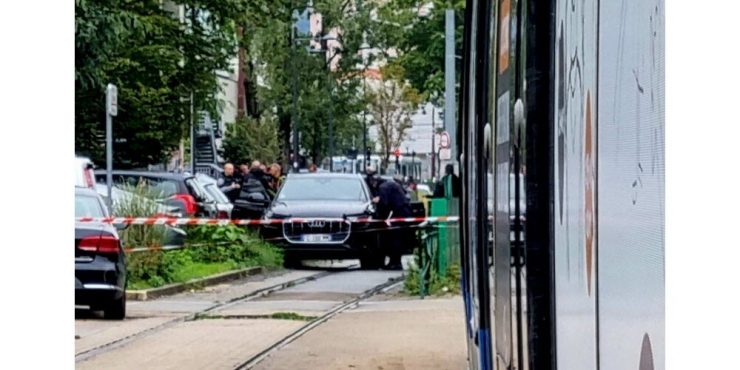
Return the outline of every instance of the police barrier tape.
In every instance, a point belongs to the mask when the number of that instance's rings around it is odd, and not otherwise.
[[[255,225],[265,225],[319,221],[329,222],[333,221],[359,223],[384,223],[388,225],[396,223],[438,223],[459,222],[459,216],[431,216],[429,217],[403,217],[383,219],[361,218],[296,218],[274,219],[238,219],[234,220],[228,219],[188,218],[156,217],[79,217],[75,218],[75,222],[86,223],[106,223],[118,225],[168,225],[173,226],[177,225],[181,226],[188,225],[238,225],[242,226]]]
[[[435,224],[455,223],[459,220],[459,216],[433,216],[427,217],[390,218],[386,219],[356,218],[301,218],[267,219],[256,220],[252,219],[231,220],[227,219],[187,218],[157,217],[107,217],[103,218],[87,217],[75,217],[76,222],[87,223],[107,223],[117,225],[164,225],[175,226],[190,225],[194,226],[201,225],[213,225],[217,226],[230,225],[267,225],[300,222],[323,221],[337,221],[344,222],[386,224],[385,227],[358,230],[354,231],[362,233],[406,228],[435,227],[444,226]],[[207,245],[176,245],[174,246],[161,246],[126,248],[125,253],[133,253],[160,250],[161,251],[205,246]],[[263,239],[265,241],[275,241],[285,239],[282,237]],[[407,224],[414,223],[414,225],[392,226],[392,224]]]
[[[410,229],[427,229],[425,230],[446,228],[448,229],[457,227],[457,225],[452,222],[436,224],[421,223],[423,224],[397,226],[388,226],[380,228],[371,228],[351,231],[355,233],[386,232],[391,230]],[[131,248],[124,248],[124,252],[129,253],[160,251],[165,251],[189,248],[212,247],[221,245],[222,246],[228,246],[233,244],[229,242],[230,243],[215,243],[193,244],[172,245],[166,246],[135,247]],[[285,237],[273,237],[271,238],[264,238],[261,240],[268,242],[272,242],[285,240]]]

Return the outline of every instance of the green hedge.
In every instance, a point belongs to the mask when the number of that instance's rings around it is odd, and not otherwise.
[[[204,226],[189,227],[186,231],[188,235],[185,249],[166,251],[158,250],[128,254],[127,269],[130,288],[137,289],[160,286],[171,283],[180,282],[221,272],[254,266],[273,267],[283,266],[283,257],[280,249],[264,241],[255,233],[234,225],[222,226]]]

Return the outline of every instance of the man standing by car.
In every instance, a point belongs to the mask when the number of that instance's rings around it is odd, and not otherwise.
[[[218,180],[218,185],[221,191],[228,197],[229,201],[233,202],[238,196],[240,187],[241,187],[239,179],[235,176],[234,171],[234,166],[230,163],[226,163],[224,166],[224,170],[223,177]]]
[[[378,185],[378,194],[373,198],[373,202],[377,204],[377,214],[380,219],[402,217],[411,217],[412,213],[409,201],[403,188],[395,181],[385,181]],[[404,243],[410,243],[409,232],[414,230],[404,228],[403,225],[395,225],[383,233],[383,242],[380,244],[387,248],[387,253],[390,258],[388,269],[397,270],[402,269],[401,258]],[[371,180],[374,182],[378,180]]]
[[[375,168],[369,165],[366,169],[366,175],[365,180],[371,192],[373,198],[378,196],[379,187],[384,181],[378,176],[377,176]]]

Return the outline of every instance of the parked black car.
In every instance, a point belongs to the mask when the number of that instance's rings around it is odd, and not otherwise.
[[[102,310],[106,319],[122,320],[125,316],[126,310],[125,290],[127,280],[125,258],[119,236],[115,227],[107,223],[77,222],[75,226],[75,304],[89,306],[93,310]],[[108,217],[109,213],[102,199],[94,190],[86,188],[75,188],[75,217]]]
[[[154,172],[144,171],[133,171],[113,170],[113,184],[127,184],[134,187],[143,180],[154,191],[162,196],[161,202],[166,205],[178,207],[183,215],[187,217],[200,217],[215,218],[219,215],[216,203],[208,198],[206,191],[193,175],[185,173]],[[106,171],[100,170],[94,172],[98,183],[106,184]]]
[[[295,265],[304,258],[328,259],[359,258],[364,268],[378,268],[386,257],[380,253],[378,246],[378,233],[371,230],[378,227],[377,223],[361,222],[361,219],[371,218],[374,211],[368,187],[363,178],[358,175],[331,173],[314,173],[312,174],[289,174],[279,192],[264,217],[272,219],[306,218],[302,220],[287,221],[281,224],[265,225],[262,230],[264,237],[269,239],[276,238],[285,251],[286,266]],[[311,218],[335,218],[335,221],[315,220]]]

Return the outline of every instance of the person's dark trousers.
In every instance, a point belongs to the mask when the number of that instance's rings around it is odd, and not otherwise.
[[[402,265],[401,261],[402,253],[404,247],[403,243],[405,242],[405,234],[403,229],[398,228],[398,226],[391,226],[394,228],[387,231],[384,244],[386,249],[386,253],[389,257],[389,262],[387,268],[393,270],[398,270],[402,269]]]

